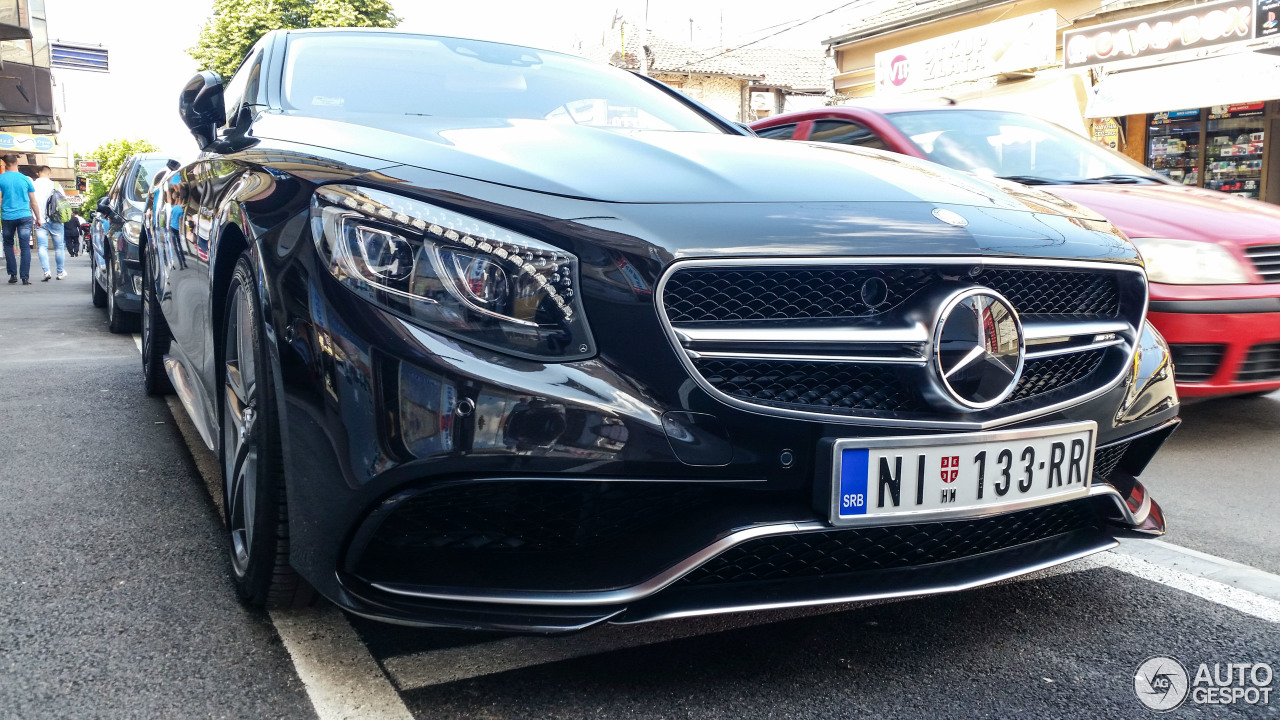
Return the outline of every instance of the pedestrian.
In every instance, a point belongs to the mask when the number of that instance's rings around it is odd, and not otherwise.
[[[0,237],[4,245],[6,265],[10,284],[17,283],[20,275],[23,285],[29,285],[30,255],[30,244],[33,227],[38,227],[39,213],[35,198],[35,187],[30,179],[18,171],[19,156],[10,152],[2,157],[6,172],[0,173]],[[21,263],[16,262],[14,245],[15,237],[20,244]]]
[[[82,225],[84,221],[77,213],[73,213],[71,217],[63,224],[63,232],[68,256],[75,257],[79,255],[81,248]]]
[[[45,164],[37,167],[37,178],[34,183],[37,213],[36,236],[38,256],[43,274],[42,281],[47,282],[52,278],[49,265],[48,248],[50,237],[53,241],[55,254],[56,276],[59,281],[66,276],[65,267],[65,240],[63,223],[51,216],[50,200],[57,202],[65,200],[65,194],[57,183],[51,179],[51,168]]]

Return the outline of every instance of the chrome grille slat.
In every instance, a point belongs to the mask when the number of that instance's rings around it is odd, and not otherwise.
[[[981,258],[924,259],[912,258],[816,258],[776,260],[688,260],[675,263],[659,282],[657,296],[667,333],[693,376],[708,391],[731,404],[776,412],[886,425],[924,425],[953,428],[990,427],[1092,397],[1118,381],[1132,353],[1145,311],[1145,277],[1137,267],[1082,261],[1047,261]],[[921,390],[929,362],[940,296],[968,287],[987,287],[1005,296],[1022,315],[1026,349],[1023,373],[1010,396],[992,409],[968,413],[940,407]],[[894,277],[907,278],[907,285],[887,293],[884,303],[871,309],[864,300],[877,298],[875,282]],[[843,287],[826,303],[818,295],[842,281],[870,283],[871,293]]]

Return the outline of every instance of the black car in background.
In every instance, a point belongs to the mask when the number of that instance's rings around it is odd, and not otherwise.
[[[988,583],[1113,547],[1117,534],[1162,534],[1164,517],[1138,476],[1177,422],[1177,403],[1166,344],[1146,323],[1147,283],[1139,253],[1110,223],[1068,203],[1032,192],[1011,196],[962,173],[901,156],[758,139],[663,85],[606,65],[528,48],[388,31],[274,31],[259,41],[229,84],[204,71],[181,91],[180,111],[204,153],[156,184],[143,233],[143,367],[149,393],[176,391],[207,445],[221,457],[232,574],[245,603],[277,606],[306,602],[314,590],[357,615],[412,624],[550,632],[690,615],[943,592]]]
[[[176,168],[178,160],[155,152],[131,155],[121,166],[109,191],[98,202],[87,240],[91,262],[91,296],[94,307],[106,307],[110,330],[116,333],[135,331],[141,306],[141,281],[138,242],[144,218],[143,214],[153,180],[172,163]]]

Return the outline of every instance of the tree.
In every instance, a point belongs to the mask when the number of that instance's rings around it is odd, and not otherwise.
[[[395,27],[400,21],[388,0],[215,0],[213,13],[202,28],[197,45],[187,51],[199,62],[201,70],[213,70],[225,79],[234,74],[252,46],[268,31],[281,28],[293,29],[327,27]]]
[[[97,173],[88,175],[88,180],[83,207],[89,212],[94,209],[99,198],[105,195],[114,182],[117,172],[130,155],[147,152],[155,152],[160,149],[148,140],[136,139],[116,139],[102,144],[84,156],[77,155],[77,159],[96,159],[100,165]]]

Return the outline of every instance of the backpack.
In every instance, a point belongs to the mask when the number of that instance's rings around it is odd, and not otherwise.
[[[66,195],[62,192],[60,188],[55,187],[53,191],[46,202],[45,215],[47,220],[51,222],[64,223],[70,219],[75,211]]]

